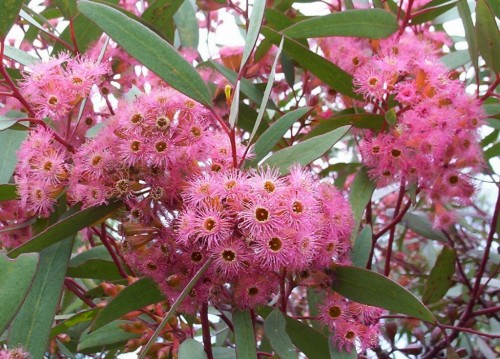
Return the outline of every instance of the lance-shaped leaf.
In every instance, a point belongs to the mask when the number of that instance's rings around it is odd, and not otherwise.
[[[303,68],[309,71],[333,89],[352,98],[360,99],[363,98],[353,91],[352,76],[331,62],[319,55],[311,51],[306,47],[297,41],[285,35],[284,40],[284,47],[282,51],[299,63]],[[283,35],[268,27],[262,26],[262,34],[273,43],[278,46]]]
[[[67,276],[74,278],[87,278],[107,280],[114,280],[121,279],[122,277],[119,272],[116,265],[105,246],[97,246],[83,252],[72,258],[69,263],[67,272]]]
[[[82,311],[74,315],[53,327],[50,334],[50,338],[53,338],[60,334],[67,333],[69,329],[78,324],[89,322],[92,320],[101,309],[100,307],[96,307],[91,309]]]
[[[278,151],[269,157],[264,163],[265,164],[279,168],[280,172],[284,175],[288,173],[291,166],[296,163],[303,165],[307,165],[323,155],[349,131],[351,127],[349,126],[344,126],[328,133],[316,137]]]
[[[0,201],[3,201],[17,199],[17,188],[15,185],[11,184],[0,184]]]
[[[337,266],[327,272],[332,275],[333,279],[332,289],[342,295],[354,301],[364,304],[378,307],[420,319],[429,322],[435,322],[435,318],[426,306],[410,292],[403,287],[380,274],[361,268],[349,266]]]
[[[369,256],[372,244],[372,229],[370,225],[366,225],[361,231],[358,235],[355,241],[352,251],[352,263],[358,267],[365,268],[369,259]]]
[[[0,3],[0,41],[3,41],[13,24],[22,6],[24,0],[2,0]]]
[[[180,41],[183,47],[188,48],[197,49],[199,41],[199,34],[198,21],[196,17],[196,12],[190,0],[185,0],[180,6],[178,10],[173,17],[179,35]]]
[[[0,183],[7,183],[11,177],[14,171],[15,167],[17,163],[17,158],[16,153],[19,148],[21,144],[28,135],[28,131],[21,131],[10,128],[0,132],[0,143],[2,146],[2,155],[0,158]]]
[[[3,303],[0,307],[0,333],[3,333],[6,328],[17,312],[23,301],[33,280],[36,270],[38,262],[38,254],[25,254],[14,260],[9,259],[4,253],[0,253],[0,303]]]
[[[6,45],[4,51],[4,55],[21,64],[25,66],[29,66],[34,64],[41,61],[41,60],[24,51],[15,47],[10,46]]]
[[[76,0],[56,0],[57,5],[59,9],[66,19],[69,19],[74,17],[77,13],[77,11]]]
[[[294,346],[291,340],[286,331],[286,321],[281,311],[276,308],[268,315],[264,322],[264,330],[267,337],[268,338],[273,349],[282,359],[296,359],[297,357],[296,351]]]
[[[134,338],[136,338],[140,335],[136,333],[127,332],[122,329],[122,325],[133,324],[129,321],[120,320],[111,323],[95,331],[83,333],[78,344],[78,351],[82,351],[85,353],[91,353],[101,351],[103,347],[110,348],[122,345],[127,341]]]
[[[302,21],[284,30],[283,33],[288,36],[294,38],[310,38],[334,36],[345,36],[362,37],[375,39],[386,38],[395,32],[398,28],[398,23],[395,16],[389,12],[379,9],[363,9],[359,10],[349,10],[312,18]]]
[[[311,138],[333,130],[340,127],[350,125],[357,128],[364,128],[374,130],[380,130],[384,122],[384,117],[381,115],[366,113],[354,114],[344,114],[345,109],[342,114],[335,115],[326,119],[321,119],[318,125],[314,126],[311,131],[304,136],[305,139]]]
[[[472,19],[471,13],[468,5],[467,0],[459,0],[457,4],[457,9],[459,13],[462,20],[465,32],[465,37],[467,41],[468,50],[470,55],[471,60],[476,73],[479,73],[478,60],[478,47],[474,25]]]
[[[79,1],[78,9],[112,38],[126,51],[153,72],[166,81],[169,85],[193,99],[207,106],[211,106],[211,98],[208,88],[196,70],[165,40],[143,25],[117,10],[103,4],[86,1]]]
[[[253,359],[257,359],[255,335],[251,315],[249,310],[242,311],[237,310],[232,314],[236,345],[236,353],[238,358]]]
[[[134,310],[138,310],[148,305],[164,300],[164,296],[158,288],[155,282],[148,278],[143,278],[124,289],[105,306],[99,313],[95,319],[91,327],[91,330],[95,330],[128,313]]]
[[[446,237],[439,231],[433,229],[432,224],[426,216],[422,214],[410,213],[406,213],[402,220],[405,225],[413,231],[425,238],[436,240],[442,242],[446,242]]]
[[[62,240],[67,237],[95,223],[104,219],[118,208],[121,204],[117,202],[109,205],[93,207],[88,208],[68,216],[67,217],[52,225],[28,241],[9,252],[9,257],[17,257],[20,253],[36,252]]]
[[[366,207],[369,202],[374,191],[376,187],[376,183],[369,178],[366,168],[362,167],[357,174],[352,184],[349,195],[349,201],[351,205],[355,222],[354,228],[355,228],[352,239],[354,239],[358,228],[361,222],[361,219]]]
[[[245,41],[245,45],[242,57],[240,68],[243,68],[247,62],[255,46],[260,30],[266,6],[266,0],[255,0],[253,3],[252,11],[249,22],[247,35]]]
[[[476,7],[476,26],[478,46],[479,51],[488,66],[496,73],[500,72],[500,34],[493,11],[489,3],[485,0],[477,0]]]
[[[455,272],[455,268],[456,252],[448,246],[444,246],[435,263],[426,282],[423,293],[422,301],[426,304],[434,303],[442,298],[453,284],[451,277]]]
[[[74,236],[70,236],[59,242],[41,251],[39,263],[32,285],[21,308],[12,322],[8,340],[9,345],[12,347],[20,346],[25,350],[29,352],[33,358],[42,358],[46,350],[48,343],[52,325],[62,289],[67,266],[73,245]]]

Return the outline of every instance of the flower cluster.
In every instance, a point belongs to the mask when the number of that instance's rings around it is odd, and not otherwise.
[[[359,146],[364,162],[370,169],[370,175],[382,185],[403,181],[415,184],[429,196],[440,213],[449,219],[436,223],[440,226],[448,225],[451,218],[444,207],[452,203],[469,204],[474,189],[467,175],[479,170],[482,164],[477,128],[482,124],[483,113],[479,101],[466,94],[464,87],[439,60],[438,50],[442,40],[435,33],[426,32],[418,35],[406,32],[400,36],[396,35],[375,43],[358,39],[331,39],[323,41],[322,46],[328,49],[339,48],[339,51],[326,52],[339,66],[352,73],[357,90],[366,99],[365,108],[370,111],[395,117],[394,123],[386,123],[379,133],[367,131]]]
[[[0,349],[0,359],[27,359],[32,357],[27,353],[22,350],[23,349],[16,349],[18,348],[10,350],[4,349]]]

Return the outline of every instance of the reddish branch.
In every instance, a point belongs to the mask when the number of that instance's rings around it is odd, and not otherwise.
[[[213,359],[212,346],[211,342],[210,329],[210,323],[208,317],[208,303],[203,303],[200,310],[200,315],[202,327],[202,333],[204,348],[205,352],[207,356],[207,359]]]

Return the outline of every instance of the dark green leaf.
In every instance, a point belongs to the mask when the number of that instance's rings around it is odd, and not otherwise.
[[[484,154],[485,158],[489,160],[496,157],[500,156],[500,143],[496,143],[496,144],[490,147],[486,150],[485,149]]]
[[[178,358],[181,359],[206,359],[207,356],[201,343],[193,339],[189,338],[184,341],[179,347]]]
[[[468,5],[466,0],[459,0],[457,4],[457,8],[463,23],[464,28],[465,32],[465,37],[467,41],[469,54],[474,68],[477,75],[479,73],[478,60],[478,46],[476,38],[476,34],[472,20],[471,13]]]
[[[366,225],[358,235],[354,244],[352,251],[352,264],[358,267],[365,268],[367,264],[372,244],[372,230],[370,225]]]
[[[18,198],[17,193],[17,188],[15,185],[11,184],[0,184],[0,201],[12,200]]]
[[[308,140],[299,143],[290,147],[285,148],[276,152],[267,159],[264,163],[270,166],[278,168],[283,175],[287,174],[291,166],[296,163],[303,165],[307,165],[323,155],[325,153],[333,146],[350,130],[351,126],[345,126],[335,130]]]
[[[296,351],[294,346],[291,340],[286,331],[286,321],[283,315],[280,310],[276,308],[267,316],[264,322],[264,330],[265,334],[269,340],[272,347],[275,353],[279,355],[283,359],[296,359],[297,357]]]
[[[243,52],[241,64],[240,69],[242,69],[246,64],[254,48],[259,35],[262,22],[264,16],[264,12],[266,7],[266,0],[255,0],[253,3],[252,13],[251,13],[248,26],[248,30],[245,41],[245,46]]]
[[[331,131],[342,126],[352,125],[353,127],[360,128],[365,128],[375,130],[380,130],[384,122],[384,117],[381,115],[365,113],[358,114],[341,114],[330,117],[326,119],[321,119],[304,138],[305,139],[311,138]]]
[[[8,183],[14,171],[15,167],[17,163],[17,157],[16,153],[24,139],[27,137],[28,133],[27,131],[20,131],[10,128],[0,132],[0,143],[2,146],[2,154],[0,158],[0,183]]]
[[[190,0],[185,0],[182,4],[178,9],[173,18],[175,22],[181,43],[183,47],[187,48],[198,49],[199,35],[198,21],[196,17],[196,12]]]
[[[92,325],[91,330],[97,329],[129,312],[140,309],[148,305],[156,303],[165,299],[163,295],[155,283],[149,278],[143,278],[124,289],[105,306],[98,314]]]
[[[470,55],[468,50],[458,50],[453,52],[452,52],[442,57],[441,56],[441,61],[446,65],[448,69],[452,70],[465,65],[469,62],[470,62]]]
[[[293,61],[290,57],[283,53],[282,53],[280,57],[282,70],[285,76],[285,79],[288,85],[289,85],[292,89],[295,83],[295,67]]]
[[[41,251],[39,263],[31,288],[21,308],[14,319],[11,326],[8,343],[12,347],[20,346],[25,350],[30,353],[33,358],[42,358],[46,350],[54,317],[62,289],[67,266],[70,256],[73,244],[74,236],[69,236],[63,240]]]
[[[115,264],[106,248],[103,246],[97,246],[80,254],[73,258],[71,260],[68,266],[67,276],[75,278],[87,278],[107,280],[114,280],[122,278]]]
[[[374,191],[376,187],[376,183],[369,178],[366,168],[362,167],[355,177],[350,190],[349,197],[349,201],[351,205],[355,222],[354,230],[353,236],[355,236],[361,222],[361,219],[366,207],[369,202]]]
[[[0,3],[0,41],[3,42],[6,36],[13,24],[17,16],[21,9],[24,0],[2,0]]]
[[[414,16],[411,20],[411,24],[414,25],[421,24],[430,21],[434,19],[440,15],[445,13],[456,6],[457,1],[442,0],[438,0],[436,1],[432,1],[421,9],[425,8],[427,11],[418,15]]]
[[[76,0],[57,0],[55,1],[63,16],[67,19],[72,19],[77,13],[77,9]]]
[[[233,314],[233,320],[234,330],[236,345],[236,354],[238,358],[252,359],[257,358],[255,336],[251,315],[249,310],[244,311],[236,310]]]
[[[413,294],[401,286],[382,275],[365,269],[349,266],[338,266],[329,271],[333,276],[333,281],[332,288],[340,294],[354,301],[368,305],[375,306],[399,313],[404,314],[429,322],[435,322],[435,319],[429,309],[422,304]]]
[[[97,307],[88,310],[82,311],[65,320],[54,327],[52,329],[50,334],[50,338],[53,338],[60,334],[67,333],[69,329],[78,324],[89,322],[94,318],[101,309]]]
[[[388,124],[393,127],[397,124],[397,116],[395,111],[394,108],[392,108],[386,112],[385,115],[385,119]]]
[[[0,335],[4,331],[17,312],[24,300],[35,274],[39,258],[38,254],[25,254],[14,260],[9,259],[3,252],[0,252],[0,303],[3,303],[0,307]]]
[[[104,347],[112,347],[118,344],[122,344],[128,340],[138,337],[139,334],[124,331],[120,326],[133,323],[129,321],[117,320],[97,330],[90,333],[86,332],[82,335],[78,344],[78,350],[81,351],[90,353],[101,350]]]
[[[310,38],[334,36],[345,36],[362,37],[375,39],[386,38],[395,32],[398,28],[398,23],[395,16],[389,12],[379,9],[363,9],[359,10],[349,10],[316,17],[302,21],[284,30],[283,33],[288,36],[294,38]]]
[[[34,252],[38,251],[62,240],[70,235],[75,233],[104,219],[110,214],[120,207],[122,203],[116,202],[111,204],[102,206],[92,207],[86,209],[70,215],[49,227],[34,237],[32,239],[9,252],[9,257],[17,257],[20,253]]]
[[[486,0],[477,0],[476,5],[476,25],[478,50],[488,66],[496,73],[500,72],[500,34],[494,14],[489,4]]]
[[[170,43],[173,43],[174,37],[175,28],[173,18],[174,15],[177,11],[184,0],[156,0],[151,2],[147,8],[142,15],[142,18],[154,26],[168,39]]]
[[[353,91],[352,76],[321,56],[313,52],[295,40],[285,36],[284,48],[284,52],[300,64],[304,69],[308,70],[333,89],[352,98],[361,99],[361,97]],[[262,34],[273,43],[278,46],[281,40],[282,35],[274,30],[264,26],[262,28]]]
[[[274,123],[259,137],[254,146],[255,158],[251,162],[251,166],[256,166],[260,160],[266,156],[278,142],[290,127],[294,123],[310,111],[311,107],[304,107],[287,113],[280,118]]]
[[[212,350],[214,358],[215,359],[237,359],[235,350],[233,348],[213,347]]]
[[[500,18],[500,2],[499,2],[495,0],[487,0],[487,1],[496,17]]]
[[[106,5],[87,1],[79,1],[78,6],[79,10],[103,30],[131,55],[177,90],[205,105],[211,106],[211,98],[207,87],[196,70],[167,42],[148,28],[131,19],[126,15]]]
[[[451,278],[455,271],[456,251],[448,246],[444,246],[436,261],[434,266],[431,271],[425,285],[422,299],[424,304],[430,304],[438,301],[446,294],[448,290],[453,284]]]
[[[439,231],[437,231],[432,228],[432,224],[426,216],[419,214],[411,213],[407,213],[403,218],[402,222],[409,228],[413,231],[425,238],[431,239],[443,242],[446,242],[446,237]]]

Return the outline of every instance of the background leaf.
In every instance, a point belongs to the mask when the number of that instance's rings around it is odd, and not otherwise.
[[[497,73],[500,72],[500,34],[494,14],[489,4],[486,0],[477,0],[476,5],[476,25],[478,50],[488,66],[492,71]]]
[[[278,151],[269,157],[264,163],[265,164],[278,168],[283,176],[288,173],[291,165],[298,163],[302,165],[307,165],[321,156],[326,152],[346,134],[350,130],[351,126],[344,126],[328,133],[316,137]]]
[[[114,280],[122,278],[116,266],[116,265],[105,246],[102,245],[94,247],[79,254],[72,258],[69,263],[67,272],[67,276],[74,278],[87,278],[107,280]]]
[[[310,38],[334,36],[345,36],[362,37],[376,39],[388,37],[398,29],[398,23],[394,15],[384,10],[378,9],[362,9],[360,10],[349,10],[316,17],[304,20],[284,30],[283,33],[288,36],[294,38]]]
[[[248,26],[248,30],[245,41],[245,46],[243,51],[241,64],[239,69],[242,69],[246,64],[254,48],[259,35],[260,30],[266,6],[266,0],[254,0],[252,10],[250,17]]]
[[[121,327],[123,325],[130,324],[133,322],[121,320],[117,320],[95,331],[89,333],[87,330],[81,337],[78,346],[78,351],[90,353],[102,350],[103,346],[107,349],[123,345],[128,340],[139,337],[139,334],[124,331]]]
[[[19,346],[30,353],[33,358],[42,358],[46,350],[55,313],[63,286],[67,265],[72,251],[74,236],[70,236],[40,252],[39,264],[30,290],[21,308],[14,319],[12,323],[8,339],[8,345],[13,348]]]
[[[282,314],[280,310],[276,308],[267,316],[264,322],[264,328],[265,334],[269,340],[272,347],[275,352],[283,359],[291,359],[298,358],[293,344],[291,340],[286,331],[286,321]]]
[[[358,267],[365,268],[369,259],[369,256],[372,244],[372,229],[370,225],[366,225],[359,233],[355,241],[352,251],[352,264]]]
[[[180,345],[178,355],[178,359],[206,359],[207,357],[202,344],[194,339],[188,338]]]
[[[0,41],[3,41],[13,24],[15,20],[21,9],[24,0],[2,0],[0,3]]]
[[[349,197],[349,201],[351,205],[354,218],[355,222],[353,236],[353,240],[356,235],[360,224],[362,216],[369,202],[376,187],[376,183],[369,178],[368,173],[365,167],[362,167],[356,175],[354,179],[350,190]]]
[[[332,289],[342,295],[354,301],[368,305],[375,306],[399,313],[404,314],[430,322],[434,322],[435,319],[429,309],[424,305],[410,292],[401,286],[382,275],[365,269],[349,266],[337,266],[331,270],[327,271],[333,275],[333,280]]]
[[[236,310],[233,314],[233,321],[235,338],[236,346],[236,354],[238,358],[252,359],[257,358],[255,336],[251,315],[249,310],[242,311]]]
[[[0,252],[0,303],[3,303],[0,307],[0,335],[2,334],[17,312],[23,301],[33,280],[36,270],[39,258],[38,254],[25,254],[14,260],[9,259],[4,253]]]
[[[441,299],[446,294],[448,290],[453,284],[451,277],[455,272],[455,267],[456,253],[450,246],[444,246],[433,267],[425,284],[422,300],[426,304],[434,303]]]
[[[402,221],[408,228],[417,233],[425,238],[431,239],[443,242],[446,242],[446,238],[443,233],[432,228],[432,224],[426,216],[421,214],[413,213],[408,213],[403,217]]]
[[[14,171],[15,167],[17,163],[17,151],[24,140],[28,135],[28,131],[21,131],[10,128],[0,132],[0,144],[2,144],[2,155],[0,159],[0,183],[8,183]]]
[[[15,185],[11,184],[0,184],[0,201],[3,201],[17,199],[17,188]]]
[[[122,13],[106,5],[87,1],[79,1],[78,9],[104,31],[120,45],[133,57],[164,80],[171,86],[191,98],[205,105],[211,106],[211,98],[206,85],[198,73],[170,44],[146,27]]]
[[[188,48],[197,49],[199,41],[199,34],[198,21],[196,17],[196,13],[193,5],[190,0],[184,0],[173,17],[179,36],[181,43],[183,47]]]

